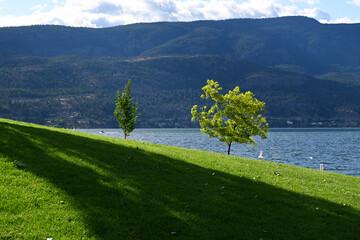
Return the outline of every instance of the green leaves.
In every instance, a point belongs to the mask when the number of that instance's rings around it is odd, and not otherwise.
[[[114,114],[119,124],[119,127],[123,130],[124,136],[125,139],[135,128],[136,119],[137,119],[140,114],[140,113],[136,114],[137,109],[138,111],[137,102],[132,106],[131,104],[132,100],[131,93],[131,81],[130,78],[127,84],[122,92],[121,96],[118,90],[117,95],[118,93],[118,95],[116,103],[116,108],[114,112]]]
[[[266,133],[268,133],[268,124],[262,115],[265,111],[265,103],[260,101],[255,98],[253,93],[249,91],[245,93],[241,93],[237,85],[232,92],[231,89],[227,94],[223,95],[218,92],[222,89],[218,83],[208,79],[207,85],[202,88],[205,94],[201,95],[201,98],[206,99],[210,99],[215,103],[209,110],[207,106],[200,107],[200,112],[198,112],[198,106],[195,104],[191,110],[192,117],[192,121],[199,121],[202,132],[207,134],[211,137],[217,137],[221,141],[227,143],[229,147],[228,154],[230,154],[231,143],[235,142],[256,145],[256,144],[252,136],[257,135],[263,139],[267,138]]]

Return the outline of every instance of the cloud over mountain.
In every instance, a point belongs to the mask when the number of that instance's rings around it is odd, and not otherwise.
[[[229,0],[134,0],[130,1],[124,0],[120,1],[116,0],[67,0],[62,5],[57,1],[53,1],[56,5],[51,9],[42,5],[36,6],[31,15],[16,17],[18,16],[8,15],[0,18],[0,26],[12,26],[42,24],[56,24],[72,26],[95,27],[104,27],[142,22],[175,21],[188,21],[208,19],[214,20],[234,18],[262,18],[298,15],[312,17],[324,22],[331,22],[331,16],[325,11],[319,8],[311,7],[319,1],[317,0],[292,0],[286,4],[279,0],[249,0],[245,1]],[[307,4],[310,8],[300,9],[293,4],[299,2]],[[359,0],[352,0],[353,5],[359,3]]]

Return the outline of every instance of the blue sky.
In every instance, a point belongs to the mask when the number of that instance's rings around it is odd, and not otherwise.
[[[147,0],[0,0],[0,26],[16,26],[42,24],[54,24],[72,26],[95,27],[106,27],[141,22],[168,21],[189,21],[207,19],[250,18],[261,18],[300,15],[314,18],[323,23],[360,23],[360,0],[265,0]]]

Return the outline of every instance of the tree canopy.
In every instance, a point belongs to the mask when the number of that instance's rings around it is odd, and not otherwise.
[[[255,98],[253,93],[249,91],[245,93],[241,93],[238,86],[224,95],[220,94],[219,91],[222,90],[218,83],[212,80],[208,80],[207,85],[202,88],[205,94],[201,95],[201,98],[206,99],[210,99],[213,101],[213,105],[209,108],[206,106],[201,107],[199,112],[197,104],[191,109],[192,121],[199,121],[202,132],[207,134],[211,137],[215,137],[228,145],[228,155],[230,152],[231,144],[235,142],[241,144],[248,144],[256,145],[253,136],[258,135],[263,139],[267,138],[266,133],[268,133],[268,124],[262,115],[265,111],[265,103],[260,101]]]
[[[131,81],[130,78],[127,84],[122,92],[121,96],[118,90],[117,93],[118,95],[116,103],[116,108],[114,112],[114,114],[119,124],[119,126],[123,131],[125,140],[135,128],[136,119],[137,119],[140,114],[140,113],[136,114],[137,109],[138,111],[137,102],[133,105],[131,104],[132,100],[131,93]]]

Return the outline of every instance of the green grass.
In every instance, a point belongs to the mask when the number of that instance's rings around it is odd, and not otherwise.
[[[0,119],[0,239],[190,239],[360,239],[360,178],[333,173],[256,160],[247,159],[219,154],[99,136]]]

